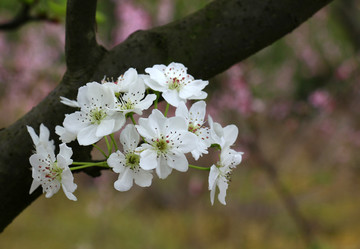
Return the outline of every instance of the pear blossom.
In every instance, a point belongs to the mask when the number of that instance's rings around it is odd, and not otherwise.
[[[120,93],[128,92],[134,87],[140,86],[140,87],[144,86],[145,89],[145,83],[142,76],[137,73],[136,69],[132,68],[129,68],[124,74],[120,75],[116,81],[110,81],[102,80],[102,84],[106,87],[113,91],[113,92],[116,97]]]
[[[77,186],[73,181],[74,179],[70,169],[68,166],[74,161],[71,158],[73,151],[64,143],[60,145],[60,151],[56,158],[53,150],[51,151],[43,151],[40,153],[33,154],[30,158],[30,163],[32,167],[32,173],[33,181],[29,193],[33,193],[41,184],[44,193],[46,192],[45,198],[49,198],[59,191],[61,185],[64,192],[68,199],[75,201],[77,200],[73,193],[76,190]]]
[[[65,97],[61,96],[60,97],[60,102],[66,105],[71,107],[80,108],[80,106],[78,102],[74,100],[71,100]]]
[[[207,93],[201,90],[207,85],[208,85],[208,81],[199,80],[195,80],[193,76],[187,74],[187,68],[182,64],[173,62],[167,66],[163,65],[154,65],[153,67],[145,69],[145,72],[149,74],[150,78],[145,79],[145,84],[149,86],[152,89],[156,91],[162,92],[162,97],[171,105],[177,107],[180,102],[185,102],[189,99],[195,100],[204,99],[207,97]]]
[[[111,90],[96,82],[91,82],[79,88],[77,99],[77,102],[81,108],[80,110],[66,116],[63,123],[66,133],[75,134],[80,145],[89,145],[95,143],[105,136],[113,133],[121,129],[125,122],[125,115],[114,110],[115,104],[113,93]]]
[[[119,191],[126,191],[130,189],[133,185],[133,181],[138,185],[142,187],[147,187],[151,185],[152,179],[153,177],[150,171],[142,169],[139,165],[140,161],[140,156],[137,150],[137,146],[140,140],[140,136],[136,130],[134,125],[130,124],[125,127],[120,136],[120,141],[123,146],[124,154],[118,150],[114,153],[111,154],[107,160],[108,165],[112,168],[114,172],[119,173],[118,180],[114,184],[115,189]]]
[[[213,121],[210,115],[209,114],[208,119],[208,120],[210,128],[210,133],[212,141],[212,143],[218,144],[222,150],[223,149],[228,148],[234,144],[237,138],[238,134],[238,130],[237,126],[233,125],[227,125],[226,127],[222,127],[219,123]]]
[[[198,101],[191,106],[189,111],[184,102],[181,102],[176,110],[175,115],[179,116],[184,118],[186,122],[188,127],[188,131],[194,133],[197,137],[196,143],[197,145],[195,149],[190,152],[196,161],[203,154],[208,154],[207,148],[211,145],[210,133],[210,129],[204,126],[205,121],[204,120],[206,112],[206,103],[203,101]]]
[[[36,153],[40,153],[44,151],[54,151],[55,149],[54,141],[53,140],[49,140],[50,135],[50,131],[49,130],[44,124],[40,124],[39,136],[37,135],[32,127],[28,126],[27,125],[27,129],[31,137],[36,149]]]
[[[57,125],[55,128],[55,132],[59,137],[60,140],[64,143],[69,143],[77,139],[77,134],[70,131],[64,127],[62,126]]]
[[[243,152],[237,152],[231,149],[227,148],[221,152],[220,156],[220,160],[218,163],[211,166],[210,171],[208,182],[209,183],[210,197],[211,203],[213,206],[216,189],[217,186],[219,189],[218,199],[221,204],[226,205],[225,196],[226,198],[226,193],[232,172],[232,171],[237,165],[241,163],[242,157]]]
[[[142,115],[142,111],[148,109],[156,98],[156,94],[148,94],[144,99],[145,93],[145,85],[141,84],[137,85],[135,85],[130,88],[129,91],[122,94],[120,93],[117,94],[117,98],[115,106],[115,110],[121,111],[121,112],[125,114],[133,112],[137,114]]]
[[[173,169],[183,172],[188,171],[188,162],[184,153],[187,153],[195,149],[196,145],[193,141],[197,139],[196,135],[188,131],[188,127],[184,118],[180,117],[176,117],[166,118],[159,110],[154,109],[148,118],[139,118],[139,125],[135,126],[141,136],[145,139],[145,143],[141,145],[140,162],[140,167],[146,170],[156,169],[156,172],[160,179],[164,179],[171,173]]]

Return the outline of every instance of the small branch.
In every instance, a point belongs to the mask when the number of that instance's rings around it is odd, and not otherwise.
[[[31,8],[35,5],[33,4],[31,5],[27,3],[23,3],[21,8],[17,15],[11,20],[7,22],[0,24],[0,31],[8,31],[17,29],[31,21],[44,21],[56,23],[59,22],[57,21],[59,20],[50,18],[45,14],[38,15],[32,16],[30,14]]]

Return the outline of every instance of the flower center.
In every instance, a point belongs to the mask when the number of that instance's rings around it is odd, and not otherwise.
[[[130,110],[134,109],[135,105],[135,103],[129,99],[126,100],[126,94],[123,94],[119,92],[120,93],[116,93],[115,95],[119,103],[118,102],[118,107],[122,110]]]
[[[193,133],[196,134],[197,134],[197,132],[201,127],[201,125],[199,124],[194,124],[193,122],[189,122],[188,129],[188,131]]]
[[[126,154],[126,166],[128,166],[132,169],[134,169],[139,166],[140,158],[140,156],[134,153],[130,153]]]
[[[157,139],[155,143],[155,145],[159,152],[166,152],[168,147],[168,141],[164,139]]]
[[[63,171],[63,169],[59,167],[58,168],[57,162],[54,162],[52,166],[44,167],[49,171],[45,176],[45,177],[52,180],[56,179],[61,182],[61,175]]]
[[[181,86],[181,84],[180,80],[176,78],[172,78],[169,84],[169,89],[171,90],[175,90],[179,91]]]
[[[92,110],[91,109],[90,115],[92,120],[91,123],[93,124],[97,124],[98,126],[101,122],[107,115],[105,111],[101,109],[97,108]]]

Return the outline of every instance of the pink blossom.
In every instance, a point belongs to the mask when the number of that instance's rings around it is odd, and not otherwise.
[[[252,94],[247,83],[244,78],[243,74],[243,70],[240,64],[231,67],[226,73],[227,77],[223,84],[225,91],[224,90],[218,95],[213,95],[213,102],[212,106],[217,108],[214,109],[210,107],[209,112],[212,116],[212,113],[216,112],[216,109],[221,110],[227,109],[231,109],[236,111],[243,115],[250,115],[253,111],[253,99]]]
[[[334,104],[332,98],[328,92],[324,90],[315,90],[309,97],[309,101],[312,106],[318,109],[328,112],[332,111],[334,106],[332,105]]]
[[[135,5],[132,1],[128,0],[129,1],[121,1],[116,4],[115,12],[115,16],[119,24],[117,28],[115,28],[114,33],[114,43],[117,44],[123,41],[131,34],[136,31],[140,29],[147,29],[151,27],[151,18],[149,14],[142,8]]]

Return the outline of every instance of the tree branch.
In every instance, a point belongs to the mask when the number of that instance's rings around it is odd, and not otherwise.
[[[31,8],[37,3],[35,1],[33,4],[25,3],[25,1],[22,5],[20,10],[15,17],[11,20],[7,22],[0,24],[0,31],[5,31],[14,30],[32,21],[41,21],[56,22],[59,20],[49,18],[46,14],[37,15],[33,16],[30,15]]]
[[[199,78],[210,78],[225,70],[235,63],[244,59],[271,44],[293,30],[332,0],[219,0],[211,3],[203,9],[176,22],[146,31],[138,31],[131,36],[123,43],[115,47],[103,60],[95,78],[100,79],[105,75],[116,78],[120,71],[131,66],[140,70],[158,63],[166,64],[173,61],[181,62],[189,67],[190,73]]]
[[[30,125],[37,130],[41,122],[53,131],[55,126],[62,123],[65,113],[71,113],[70,109],[59,102],[59,96],[75,98],[78,87],[92,80],[101,80],[104,75],[116,77],[130,67],[134,67],[141,71],[145,68],[157,63],[181,62],[188,66],[190,73],[197,77],[209,78],[223,71],[235,63],[244,59],[280,38],[298,26],[332,0],[221,0],[215,1],[202,10],[179,21],[147,31],[140,31],[135,33],[123,43],[108,52],[96,43],[95,30],[95,20],[96,0],[69,0],[67,8],[66,35],[66,61],[68,69],[60,85],[34,109],[10,127],[0,131],[0,214],[0,232],[4,229],[19,213],[41,194],[41,187],[32,195],[28,194],[32,180],[29,162],[29,157],[33,148],[32,142],[26,130],[26,125]],[[83,161],[88,160],[90,148],[86,147],[78,147],[71,145],[76,156],[73,160]]]
[[[67,4],[66,33],[66,38],[65,53],[68,72],[82,74],[84,70],[89,70],[89,67],[92,68],[97,65],[97,59],[105,53],[105,49],[97,44],[95,31],[96,23],[95,17],[97,0],[69,0]]]

